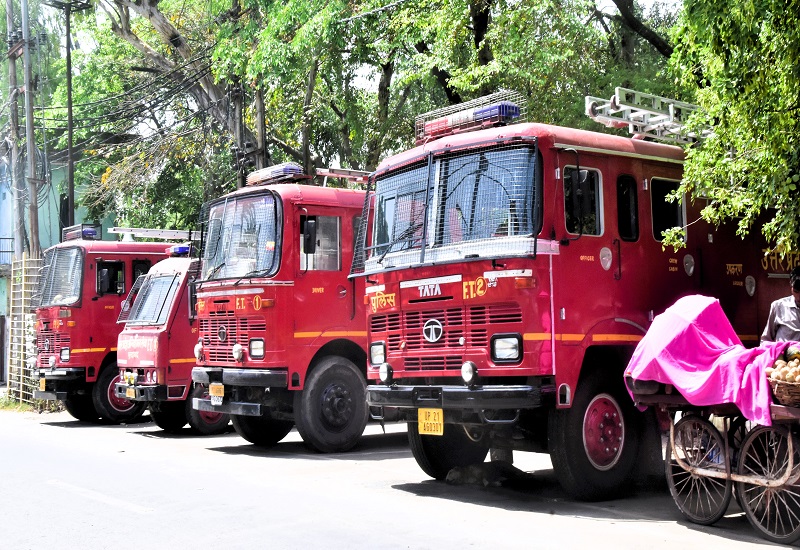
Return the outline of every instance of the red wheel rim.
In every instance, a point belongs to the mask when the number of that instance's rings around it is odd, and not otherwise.
[[[135,407],[135,403],[127,399],[117,397],[115,393],[115,384],[122,379],[118,374],[110,383],[106,390],[109,404],[116,411],[122,413],[128,412]]]
[[[587,457],[592,465],[597,469],[602,471],[610,469],[619,461],[624,443],[625,435],[625,428],[621,410],[615,399],[608,394],[599,394],[592,399],[586,410],[583,425],[583,442]]]
[[[209,411],[198,411],[200,419],[207,425],[213,425],[221,422],[224,413],[215,412]],[[203,392],[202,398],[206,399],[210,396],[207,390]]]

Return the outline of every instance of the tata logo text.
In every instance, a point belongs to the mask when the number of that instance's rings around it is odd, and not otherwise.
[[[441,288],[439,284],[427,284],[418,286],[419,293],[421,298],[427,297],[438,296],[442,294]]]

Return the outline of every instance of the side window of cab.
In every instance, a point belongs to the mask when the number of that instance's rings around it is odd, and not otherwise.
[[[300,268],[304,271],[310,270],[321,271],[340,271],[342,267],[341,252],[341,221],[339,217],[331,216],[304,216],[300,217]]]

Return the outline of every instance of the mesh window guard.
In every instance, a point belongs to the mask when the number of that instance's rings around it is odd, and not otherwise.
[[[267,276],[277,271],[279,256],[279,224],[277,218],[277,206],[275,198],[270,192],[255,195],[229,197],[224,201],[210,206],[205,234],[202,271],[204,280],[252,276]]]
[[[78,302],[80,297],[83,269],[83,256],[82,249],[78,247],[70,247],[68,248],[51,248],[45,252],[39,287],[33,298],[33,307],[44,307],[56,305],[72,305]]]
[[[356,254],[352,273],[367,273],[393,267],[413,265],[428,261],[455,261],[466,258],[530,254],[534,245],[530,237],[538,232],[541,225],[541,178],[535,144],[489,144],[480,148],[434,155],[422,161],[395,171],[381,174],[376,178],[373,204],[374,218],[371,244]]]
[[[138,293],[133,303],[127,320],[128,324],[153,325],[164,325],[176,292],[179,286],[179,275],[173,274],[167,276],[153,277],[147,279]]]

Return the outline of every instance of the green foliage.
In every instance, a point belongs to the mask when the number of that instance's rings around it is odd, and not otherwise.
[[[696,117],[695,124],[713,126],[713,134],[688,152],[683,189],[697,196],[706,196],[711,200],[703,212],[705,218],[716,223],[728,218],[738,218],[738,230],[742,235],[753,229],[760,217],[767,219],[762,230],[769,243],[779,253],[797,252],[798,246],[800,203],[800,161],[798,154],[800,131],[800,31],[800,5],[796,2],[768,0],[732,4],[721,0],[686,0],[683,18],[673,37],[677,47],[670,64],[679,84],[695,92],[697,101],[705,111]]]
[[[467,100],[503,87],[520,91],[529,98],[529,120],[598,129],[583,113],[584,95],[610,96],[614,86],[622,85],[664,95],[674,95],[675,86],[663,77],[667,60],[642,39],[630,34],[615,12],[590,0],[550,0],[522,3],[505,0],[408,0],[396,3],[374,0],[352,3],[341,0],[242,0],[238,3],[164,0],[149,3],[150,9],[162,13],[196,55],[192,68],[146,16],[131,17],[129,42],[110,25],[114,15],[124,12],[121,0],[101,2],[109,17],[82,17],[75,22],[80,33],[91,37],[92,47],[74,52],[76,139],[82,150],[76,177],[82,203],[94,218],[114,210],[122,224],[185,228],[194,224],[193,213],[202,201],[231,189],[236,176],[230,157],[234,141],[229,120],[232,93],[243,89],[246,127],[253,133],[258,123],[253,94],[263,91],[269,159],[274,163],[290,160],[371,170],[388,154],[413,146],[413,116],[458,99]],[[228,95],[203,98],[187,85],[178,85],[162,69],[168,61],[186,72],[209,65],[217,84]],[[675,18],[656,9],[641,17],[657,32],[664,34]],[[64,108],[51,110],[51,133],[64,147]],[[54,94],[54,105],[66,105],[64,83]],[[224,106],[227,112],[215,113],[209,105]],[[485,29],[477,20],[488,13]],[[151,48],[143,55],[142,43]],[[150,67],[151,73],[133,68]]]

